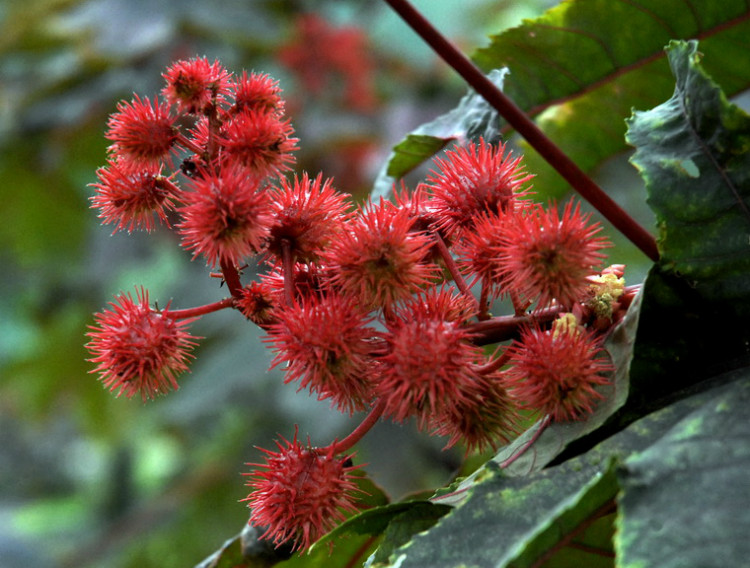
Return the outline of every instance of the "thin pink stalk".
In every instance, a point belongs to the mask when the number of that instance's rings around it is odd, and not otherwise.
[[[459,289],[466,297],[471,299],[475,303],[477,303],[461,274],[456,263],[451,254],[445,242],[440,235],[438,231],[433,231],[432,235],[435,240],[436,245],[445,264],[454,281]]]
[[[374,405],[368,414],[352,433],[347,436],[343,439],[335,443],[334,448],[334,454],[338,454],[346,452],[359,442],[376,423],[382,415],[385,409],[385,400],[381,399]]]
[[[519,451],[500,464],[500,468],[507,468],[524,454],[538,439],[550,423],[551,419],[551,415],[546,415],[537,431],[534,434],[530,440],[521,447]]]
[[[189,150],[198,155],[202,155],[204,152],[203,148],[180,133],[177,138],[177,142],[185,148]]]
[[[545,323],[554,320],[563,309],[560,305],[537,310],[528,315],[520,316],[500,316],[477,322],[466,325],[466,330],[472,334],[473,338],[472,342],[477,345],[486,345],[508,340],[514,338],[517,334],[520,327],[533,321],[540,323]]]
[[[526,310],[529,306],[530,302],[522,300],[516,290],[510,290],[509,294],[514,310],[516,316],[521,316],[525,315]]]
[[[287,239],[281,239],[282,256],[282,260],[284,283],[285,301],[290,307],[294,301],[295,292],[294,279],[294,256],[291,249],[291,245]]]
[[[498,370],[507,363],[510,359],[510,354],[508,349],[506,348],[500,356],[490,360],[489,362],[483,365],[475,367],[475,370],[480,374],[488,374]]]
[[[221,260],[220,265],[224,280],[233,298],[240,298],[241,296],[242,286],[238,270],[233,264]]]
[[[225,298],[225,299],[209,304],[192,308],[183,309],[168,311],[164,311],[162,315],[175,319],[182,319],[196,317],[215,312],[226,308],[230,308],[234,306],[234,298]]]
[[[526,139],[529,144],[585,199],[653,261],[657,261],[660,256],[654,237],[640,225],[612,199],[556,145],[550,140],[538,126],[499,89],[461,52],[450,42],[418,11],[406,0],[385,0],[428,44],[447,63],[479,94],[504,117],[513,128]]]
[[[490,286],[491,286],[489,279],[485,278],[482,278],[479,302],[479,312],[476,318],[481,321],[489,319],[491,317],[489,311],[490,304],[489,299]]]

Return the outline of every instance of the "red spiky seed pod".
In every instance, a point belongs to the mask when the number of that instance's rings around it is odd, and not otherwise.
[[[278,263],[282,260],[284,246],[288,247],[289,252],[295,260],[305,263],[317,261],[321,253],[335,236],[340,233],[349,216],[350,205],[345,195],[334,190],[331,179],[323,180],[321,173],[312,180],[305,172],[302,177],[294,176],[293,182],[282,177],[279,186],[270,190],[274,219],[266,245],[265,252]]]
[[[162,91],[164,98],[171,103],[176,104],[181,112],[192,114],[210,112],[212,108],[224,101],[230,86],[230,73],[217,61],[210,63],[206,57],[198,57],[187,60],[181,60],[174,63],[163,74],[166,84]]]
[[[237,79],[233,87],[235,101],[229,112],[234,114],[249,111],[275,112],[282,113],[284,109],[284,102],[281,96],[281,90],[276,79],[271,78],[268,74],[254,73],[249,74],[244,70],[242,76]]]
[[[494,146],[481,140],[477,146],[471,141],[466,148],[460,147],[446,153],[446,158],[437,158],[435,162],[440,172],[433,171],[427,176],[432,195],[430,202],[431,207],[437,220],[437,226],[450,235],[454,235],[468,228],[473,228],[477,219],[482,215],[509,212],[516,208],[518,200],[529,192],[524,186],[533,176],[527,173],[521,163],[521,156],[514,157],[511,152],[505,153],[505,145]]]
[[[554,299],[569,309],[576,302],[585,299],[588,285],[587,277],[592,274],[605,256],[601,251],[611,245],[605,237],[597,235],[602,230],[599,223],[589,224],[590,214],[581,214],[579,205],[569,201],[561,214],[553,203],[546,210],[540,207],[527,208],[524,213],[511,216],[506,223],[501,246],[497,248],[499,267],[497,278],[506,280],[508,286],[530,301],[537,300],[540,307],[549,305]]]
[[[463,325],[469,311],[458,309],[447,290],[431,290],[394,307],[394,314],[386,322],[388,332],[385,336],[387,347],[379,360],[381,374],[376,387],[376,392],[380,400],[386,400],[385,414],[399,423],[415,415],[421,428],[427,428],[434,416],[444,413],[453,414],[459,406],[481,400],[481,378],[477,369],[483,358],[482,350],[471,343],[472,335]]]
[[[549,331],[530,326],[523,330],[520,338],[511,347],[510,368],[504,373],[504,377],[514,397],[518,399],[524,407],[535,409],[559,422],[579,420],[592,413],[596,402],[604,397],[596,390],[597,386],[609,384],[608,374],[613,368],[612,363],[596,337],[590,332],[578,326],[573,314],[563,314]]]
[[[169,226],[167,212],[174,211],[179,192],[178,188],[168,179],[161,175],[161,166],[148,165],[139,170],[124,169],[116,160],[110,160],[106,166],[96,171],[98,182],[90,185],[96,189],[95,195],[90,198],[93,208],[98,209],[103,224],[115,224],[113,233],[123,229],[131,232],[135,229],[143,229],[150,232],[155,226],[154,220]]]
[[[292,442],[281,437],[281,442],[277,441],[278,452],[261,449],[267,456],[264,464],[246,464],[259,469],[245,475],[251,476],[247,484],[254,490],[245,500],[251,509],[250,525],[266,528],[262,538],[271,540],[277,547],[289,543],[293,550],[305,551],[316,540],[346,518],[346,514],[357,512],[354,499],[358,490],[352,474],[358,467],[349,465],[351,456],[337,457],[333,454],[333,447],[318,449],[299,443],[296,429]]]
[[[131,164],[136,169],[146,166],[158,165],[168,160],[180,133],[175,125],[176,117],[171,113],[170,105],[146,98],[141,99],[137,94],[131,102],[120,102],[117,107],[117,111],[110,116],[105,136],[114,142],[109,148],[117,157],[122,166]]]
[[[148,292],[142,288],[137,291],[136,301],[129,293],[118,296],[108,309],[95,315],[96,325],[90,326],[87,334],[91,339],[85,346],[94,357],[88,360],[98,365],[92,372],[99,373],[101,382],[112,391],[117,391],[117,396],[124,395],[128,398],[140,393],[144,401],[178,388],[176,377],[188,369],[188,362],[193,358],[192,352],[198,338],[191,335],[186,329],[196,318],[177,320],[169,316],[168,308],[158,311],[149,307]]]
[[[464,232],[461,239],[454,248],[459,268],[464,275],[481,279],[488,290],[488,299],[493,300],[506,291],[504,275],[499,259],[498,250],[503,241],[504,227],[506,217],[513,214],[500,213],[498,214],[482,214],[478,216],[473,230]]]
[[[294,130],[289,121],[272,112],[256,110],[236,114],[223,127],[221,133],[221,144],[227,160],[238,163],[247,168],[256,175],[261,177],[279,174],[290,169],[295,160],[292,152],[297,150],[298,139],[293,136]]]
[[[207,172],[191,180],[192,191],[183,193],[184,206],[180,210],[182,220],[178,226],[182,239],[182,245],[196,256],[203,255],[209,265],[216,266],[222,263],[238,266],[242,259],[258,252],[268,234],[272,219],[269,200],[261,181],[256,177],[247,175],[244,169],[236,167],[224,167],[220,173]]]
[[[432,241],[427,235],[412,231],[413,218],[407,210],[398,208],[388,201],[383,200],[377,205],[369,203],[323,254],[332,271],[332,284],[365,309],[386,307],[398,300],[407,298],[431,281],[438,272],[438,266],[425,260]]]
[[[517,431],[517,427],[519,420],[517,404],[509,393],[503,380],[496,374],[487,375],[479,374],[469,395],[458,400],[456,404],[447,407],[430,418],[429,422],[433,435],[449,437],[446,449],[460,443],[465,445],[467,453],[474,450],[481,452],[491,448],[496,451],[498,444],[506,444]]]
[[[322,297],[307,297],[294,304],[277,311],[278,322],[268,327],[268,336],[263,340],[278,352],[270,367],[285,363],[286,382],[299,381],[300,389],[309,388],[311,392],[317,393],[319,399],[330,399],[337,408],[348,413],[366,408],[373,397],[371,391],[374,380],[374,361],[370,354],[373,331],[367,326],[372,320],[351,302],[333,293]]]
[[[240,297],[236,301],[236,306],[243,315],[258,326],[264,328],[277,321],[274,309],[279,301],[280,294],[273,290],[268,284],[261,282],[254,281],[242,288]]]

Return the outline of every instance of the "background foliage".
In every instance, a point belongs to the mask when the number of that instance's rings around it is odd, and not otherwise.
[[[37,0],[0,4],[0,174],[3,181],[0,214],[0,430],[0,556],[3,568],[75,566],[193,566],[237,532],[247,520],[240,472],[277,433],[288,434],[293,423],[324,443],[348,430],[347,420],[279,383],[255,329],[232,312],[204,317],[194,332],[207,338],[179,392],[146,405],[110,397],[88,373],[83,334],[92,317],[116,292],[145,284],[154,299],[183,308],[215,300],[223,294],[167,233],[110,236],[88,209],[89,184],[105,156],[105,120],[120,98],[157,92],[162,69],[173,59],[199,54],[221,59],[230,70],[259,69],[280,78],[301,143],[298,168],[334,176],[338,187],[360,196],[369,191],[394,146],[411,131],[454,108],[467,90],[382,4],[362,1],[340,2]],[[493,461],[473,479],[470,499],[410,545],[409,566],[497,565],[501,558],[514,566],[569,565],[611,565],[611,558],[584,551],[612,541],[615,519],[612,502],[619,488],[631,488],[619,506],[629,514],[614,543],[625,565],[636,565],[664,543],[648,540],[653,531],[691,515],[666,508],[662,519],[648,505],[663,496],[679,503],[690,496],[660,491],[672,479],[685,483],[683,462],[723,465],[729,487],[746,482],[746,373],[718,374],[744,365],[746,334],[705,333],[704,325],[728,330],[726,314],[735,314],[734,325],[746,325],[746,218],[723,217],[724,186],[693,205],[699,221],[680,219],[688,199],[708,183],[685,160],[676,164],[684,195],[666,195],[656,167],[672,154],[656,154],[647,133],[679,124],[670,122],[675,78],[704,78],[693,100],[715,100],[712,123],[728,156],[747,156],[747,116],[727,105],[714,81],[731,97],[750,84],[749,11],[744,3],[693,2],[689,18],[682,2],[651,2],[645,11],[632,2],[566,2],[524,27],[501,31],[543,11],[551,2],[474,1],[458,12],[451,1],[415,2],[438,27],[459,43],[486,70],[509,66],[504,88],[582,167],[598,170],[606,190],[649,227],[658,223],[665,260],[651,269],[641,315],[640,335],[629,402],[593,435],[586,436],[558,459],[595,449],[533,476],[508,480]],[[346,103],[346,78],[335,77],[318,91],[278,56],[298,44],[300,15],[310,12],[324,16],[335,29],[356,24],[367,30],[370,106]],[[440,453],[440,442],[413,435],[412,429],[382,425],[368,435],[358,452],[371,477],[393,497],[446,484],[458,470],[461,452]],[[435,524],[448,507],[415,500],[411,505],[393,505],[342,529],[351,552],[388,527],[387,542],[372,562],[389,564],[412,534]],[[611,261],[628,263],[628,283],[642,281],[650,267],[641,254],[617,240]],[[686,56],[671,68],[662,50],[670,39],[700,38],[701,66]],[[529,152],[539,198],[565,193],[558,180]],[[722,255],[706,248],[705,233],[736,244],[735,254],[719,264],[701,261]],[[715,376],[712,389],[667,407],[676,390]],[[633,158],[647,184],[624,161],[626,127],[630,144],[648,149]],[[500,502],[491,495],[514,498],[502,514],[470,504]],[[732,184],[747,189],[747,163],[717,169],[741,172]],[[304,564],[333,566],[323,545]],[[709,473],[690,479],[697,491],[713,483]],[[675,541],[656,565],[665,566],[682,545]],[[709,172],[699,152],[689,158],[700,173]],[[463,516],[484,514],[481,533]],[[721,510],[722,502],[701,500],[696,508]],[[236,541],[216,561],[229,567]],[[728,447],[710,443],[724,435],[739,442]],[[733,565],[712,548],[705,556]],[[580,535],[577,548],[559,535]],[[434,556],[442,549],[455,550],[456,558]],[[636,115],[625,127],[632,108],[653,112]],[[734,513],[735,527],[750,524]],[[469,549],[444,543],[470,542]],[[438,142],[446,134],[426,132]],[[612,438],[607,434],[634,424]]]

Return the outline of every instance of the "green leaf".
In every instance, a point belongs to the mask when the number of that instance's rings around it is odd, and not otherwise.
[[[722,92],[701,67],[697,42],[671,42],[666,51],[677,82],[674,94],[667,102],[649,111],[635,113],[629,121],[628,141],[638,148],[631,160],[641,172],[649,192],[648,202],[658,218],[661,265],[692,282],[702,297],[734,304],[736,310],[750,316],[750,280],[747,276],[750,268],[750,116],[727,100]]]
[[[371,567],[377,566],[381,563],[386,563],[395,549],[409,542],[414,535],[430,528],[443,516],[451,510],[450,506],[426,502],[411,502],[409,508],[393,517],[384,532],[384,542],[373,555]]]
[[[707,455],[722,465],[721,453],[740,456],[727,485],[716,491],[725,499],[732,495],[735,513],[744,503],[737,500],[737,489],[747,485],[747,448],[733,449],[748,438],[748,395],[750,387],[750,372],[744,370],[716,378],[705,390],[639,420],[586,453],[557,466],[538,471],[526,477],[507,477],[493,461],[483,470],[484,474],[472,487],[468,497],[428,531],[420,534],[391,554],[388,566],[450,568],[469,566],[487,568],[546,566],[612,566],[615,545],[612,540],[614,519],[613,501],[620,490],[618,475],[627,481],[633,470],[643,476],[632,478],[634,489],[643,479],[654,484],[653,493],[645,500],[633,499],[640,506],[633,530],[652,530],[651,540],[655,549],[663,538],[665,545],[679,541],[685,529],[685,524],[667,523],[668,532],[659,532],[647,523],[654,513],[653,504],[668,483],[679,484],[679,480],[649,474],[652,464],[640,455],[656,461],[663,459],[665,468],[673,467],[685,449],[680,443],[686,433],[705,446],[693,450],[691,462],[681,462],[682,471],[694,470],[697,477],[706,483],[715,470],[702,460],[705,447],[712,448]],[[657,517],[661,521],[694,496],[688,488],[672,487],[674,498],[670,509]],[[704,417],[707,413],[720,418],[713,429],[701,436],[695,417]],[[617,527],[630,526],[628,502],[618,513]],[[709,496],[703,502],[704,506],[720,508],[724,502]],[[638,547],[639,534],[626,533],[628,546]],[[654,561],[643,562],[639,566],[663,566],[658,555]],[[746,512],[741,513],[737,530],[747,526]],[[735,407],[725,404],[737,397],[737,408],[744,406],[743,412],[734,412]],[[697,546],[703,542],[697,531],[692,534]],[[719,541],[721,526],[711,533]],[[694,565],[683,556],[681,566]],[[720,443],[721,432],[727,432],[730,436]],[[739,563],[709,565],[724,566],[743,565]],[[721,516],[721,522],[732,522],[730,518]],[[673,450],[663,452],[666,442]],[[619,464],[625,464],[625,472],[621,474]],[[711,522],[711,516],[707,515],[704,525]],[[626,546],[618,541],[618,551]]]
[[[450,137],[444,138],[421,134],[409,134],[405,139],[393,148],[393,156],[387,164],[387,175],[394,178],[400,178],[407,174],[441,150],[448,144],[456,138]]]
[[[475,484],[465,502],[443,518],[428,532],[419,534],[408,544],[396,550],[390,557],[388,566],[417,567],[500,566],[520,557],[539,556],[559,539],[549,532],[550,527],[559,528],[555,523],[565,516],[565,526],[573,527],[598,510],[616,494],[615,477],[611,468],[605,463],[586,467],[566,465],[554,470],[542,471],[528,477],[506,477],[497,465],[490,462],[480,483]],[[598,475],[600,471],[611,470],[607,475]]]
[[[620,471],[621,495],[619,499],[620,515],[617,525],[616,546],[619,566],[626,568],[657,566],[661,568],[676,568],[685,566],[722,567],[746,565],[750,552],[747,530],[750,525],[750,510],[747,506],[747,490],[750,480],[750,374],[744,369],[740,381],[707,400],[698,408],[678,422],[657,442],[644,451],[628,459]]]
[[[497,112],[480,96],[470,90],[461,100],[456,108],[428,123],[422,125],[407,135],[405,139],[394,147],[386,163],[377,176],[372,193],[372,198],[391,196],[394,184],[398,180],[429,159],[453,141],[468,139],[478,141],[480,137],[490,141],[497,139],[499,131]],[[505,70],[495,70],[489,73],[488,78],[501,89],[505,75]]]
[[[620,418],[625,421],[669,402],[678,391],[720,372],[746,365],[750,353],[750,222],[745,203],[750,195],[750,117],[728,101],[700,66],[696,42],[673,42],[667,50],[676,78],[675,94],[666,102],[649,111],[635,113],[629,121],[628,139],[637,149],[632,159],[646,182],[649,204],[655,211],[659,227],[660,262],[653,267],[646,281],[639,333],[632,367],[631,396]]]
[[[246,523],[241,533],[225,542],[222,547],[194,568],[267,568],[275,565],[287,558],[289,553],[281,551],[275,549],[271,541],[261,540],[262,531]]]
[[[625,150],[623,121],[633,107],[650,108],[669,96],[673,83],[663,56],[663,46],[673,39],[701,38],[701,47],[710,63],[709,70],[731,96],[750,87],[750,14],[746,2],[739,0],[720,2],[697,0],[687,4],[680,0],[642,0],[635,2],[620,0],[572,0],[553,7],[542,16],[494,36],[489,46],[476,51],[472,58],[484,70],[507,67],[510,72],[505,82],[505,93],[528,114],[539,115],[538,124],[580,167],[589,172],[614,154]],[[560,195],[566,187],[561,178],[532,150],[528,148],[526,155],[528,169],[536,174],[535,187],[538,192]]]

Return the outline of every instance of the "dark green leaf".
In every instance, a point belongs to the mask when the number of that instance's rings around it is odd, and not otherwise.
[[[611,472],[603,477],[594,472],[601,466],[603,472],[609,468],[604,463],[595,467],[567,466],[558,469],[539,472],[529,477],[507,478],[496,464],[489,462],[483,480],[475,485],[466,501],[442,519],[430,531],[418,535],[407,545],[395,551],[390,557],[388,566],[416,567],[503,566],[513,559],[538,557],[561,538],[549,532],[550,526],[567,529],[575,526],[613,499],[616,492],[615,477]],[[552,523],[553,519],[563,524],[559,525]],[[518,566],[528,565],[524,562]]]
[[[275,565],[289,557],[289,551],[284,549],[275,549],[271,541],[260,539],[262,531],[246,523],[241,533],[225,542],[222,547],[194,568],[267,568]]]
[[[750,510],[747,506],[747,489],[750,484],[750,380],[747,370],[742,370],[742,379],[713,397],[704,395],[705,403],[677,423],[651,447],[627,460],[620,473],[622,491],[619,501],[620,512],[616,540],[619,567],[630,568],[645,566],[675,568],[687,566],[713,567],[744,566],[750,556],[750,541],[747,537],[750,524]]]
[[[475,52],[473,59],[485,70],[507,67],[510,72],[505,85],[505,93],[532,116],[549,109],[539,120],[540,127],[581,167],[589,171],[613,154],[625,150],[623,121],[633,107],[650,108],[668,96],[673,84],[663,57],[663,47],[672,39],[701,38],[701,47],[710,63],[709,70],[731,96],[750,86],[750,11],[745,1],[737,0],[717,3],[711,0],[699,0],[688,3],[678,0],[642,0],[635,2],[620,0],[574,0],[555,6],[541,17],[494,36],[490,45]],[[533,151],[527,151],[527,166],[537,175],[535,186],[539,192],[558,194],[566,188],[561,180]]]
[[[443,516],[451,510],[450,506],[424,502],[417,502],[403,512],[398,514],[389,522],[383,537],[384,542],[377,550],[372,559],[373,567],[386,562],[395,549],[409,542],[414,535],[430,528]]]
[[[736,310],[750,316],[750,281],[747,277],[750,267],[750,116],[733,104],[728,103],[723,93],[701,68],[697,42],[672,42],[666,51],[677,82],[674,94],[670,100],[649,111],[635,113],[629,121],[628,141],[638,148],[631,160],[641,172],[649,193],[648,202],[656,214],[659,227],[659,244],[662,266],[692,282],[700,294],[708,300],[734,303]]]
[[[658,461],[665,440],[676,440],[675,450],[681,451],[680,435],[691,431],[710,448],[719,443],[721,429],[701,438],[694,427],[701,425],[693,419],[709,411],[723,420],[743,423],[725,430],[731,436],[720,446],[727,450],[747,439],[747,410],[735,414],[724,402],[736,397],[747,408],[750,379],[745,371],[718,377],[713,382],[713,387],[641,419],[584,454],[561,465],[542,470],[525,477],[507,477],[494,462],[490,462],[463,502],[428,531],[418,535],[391,555],[389,566],[451,568],[470,566],[491,568],[535,566],[545,560],[544,566],[612,566],[612,503],[619,490],[616,478],[617,464],[626,463],[626,471],[639,466],[642,458],[634,458],[632,465],[628,458],[637,453]],[[741,455],[743,468],[735,468],[736,475],[720,494],[737,496],[736,489],[747,485],[747,449],[731,450],[732,455]],[[700,474],[707,464],[695,456],[685,469],[695,469],[697,475],[705,482],[711,474]],[[658,538],[679,539],[685,527],[670,523],[671,534],[653,535],[655,547]],[[643,502],[636,525],[641,528],[653,512],[651,503]],[[686,488],[673,503],[672,513],[693,495]],[[658,558],[653,562],[645,562],[640,566],[662,566]],[[707,455],[723,464],[714,449]],[[640,470],[647,479],[649,468],[645,465]],[[660,484],[649,497],[655,501]],[[666,463],[674,463],[672,457],[665,453]],[[683,557],[682,566],[693,565]],[[627,507],[617,515],[628,515]],[[664,485],[670,481],[656,476]],[[743,504],[736,501],[734,512]],[[589,555],[581,562],[581,553]],[[702,448],[692,455],[699,457]],[[697,531],[692,538],[699,540]],[[721,507],[715,500],[712,505]],[[740,564],[717,564],[723,566]]]
[[[673,97],[650,111],[635,113],[629,124],[628,140],[638,148],[632,159],[646,182],[649,203],[656,213],[660,232],[658,242],[662,258],[650,273],[645,286],[641,325],[635,350],[631,396],[624,410],[629,414],[665,404],[674,393],[713,374],[747,364],[750,341],[750,220],[745,202],[750,199],[750,117],[726,100],[722,93],[700,67],[696,42],[677,42],[670,45],[668,52],[677,82]]]
[[[453,137],[445,138],[441,138],[427,135],[409,134],[405,139],[393,148],[393,155],[387,166],[387,175],[394,178],[400,178],[408,173],[441,150],[454,139]]]

